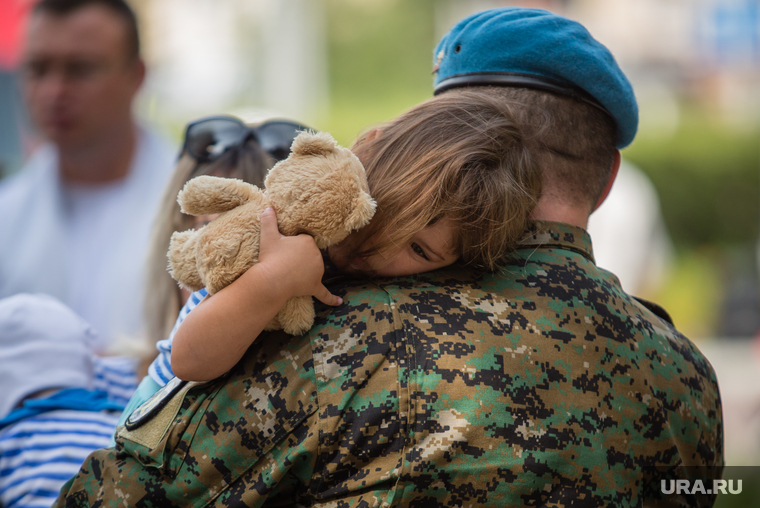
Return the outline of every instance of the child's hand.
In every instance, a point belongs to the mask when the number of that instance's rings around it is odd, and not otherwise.
[[[342,299],[332,294],[321,282],[324,271],[324,263],[321,253],[312,237],[305,234],[290,237],[281,235],[278,229],[275,211],[268,207],[261,215],[261,230],[259,260],[257,266],[265,275],[271,288],[287,299],[297,296],[313,296],[324,303],[333,306],[342,304]]]

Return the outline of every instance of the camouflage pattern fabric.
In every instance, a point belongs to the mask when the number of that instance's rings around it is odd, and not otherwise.
[[[116,449],[98,450],[87,459],[78,476],[65,486],[57,506],[83,507],[254,506],[392,507],[460,506],[551,506],[556,507],[649,506],[658,469],[677,476],[684,466],[696,466],[706,478],[718,478],[723,464],[721,408],[715,372],[696,347],[671,326],[621,290],[618,279],[594,266],[589,237],[583,230],[560,224],[539,222],[500,273],[479,276],[457,267],[407,278],[330,287],[341,294],[347,304],[334,309],[321,307],[315,327],[301,338],[273,332],[259,338],[236,367],[222,379],[188,389],[176,415],[156,446],[148,447],[131,440],[129,432],[121,428]]]

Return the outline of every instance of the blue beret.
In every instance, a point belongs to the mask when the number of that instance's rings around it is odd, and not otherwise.
[[[638,126],[638,108],[632,86],[607,48],[593,38],[583,26],[576,22],[544,10],[520,8],[498,8],[477,13],[460,21],[441,40],[435,50],[435,94],[457,87],[484,85],[491,85],[536,88],[574,97],[601,108],[611,115],[617,125],[616,147],[623,148],[633,142]]]

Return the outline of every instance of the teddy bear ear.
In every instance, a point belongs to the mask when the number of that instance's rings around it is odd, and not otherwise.
[[[293,154],[309,156],[312,155],[329,155],[335,152],[339,149],[337,143],[329,133],[323,132],[316,132],[304,131],[299,134],[293,142],[291,149]]]
[[[376,210],[376,202],[368,193],[361,191],[353,203],[353,209],[345,224],[346,231],[350,233],[352,231],[357,230],[367,225],[373,216]]]

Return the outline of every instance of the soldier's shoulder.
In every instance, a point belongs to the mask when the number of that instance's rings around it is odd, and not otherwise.
[[[673,319],[667,311],[661,306],[655,303],[645,299],[636,296],[632,296],[634,299],[647,309],[658,317],[666,322],[671,325],[674,325]]]

